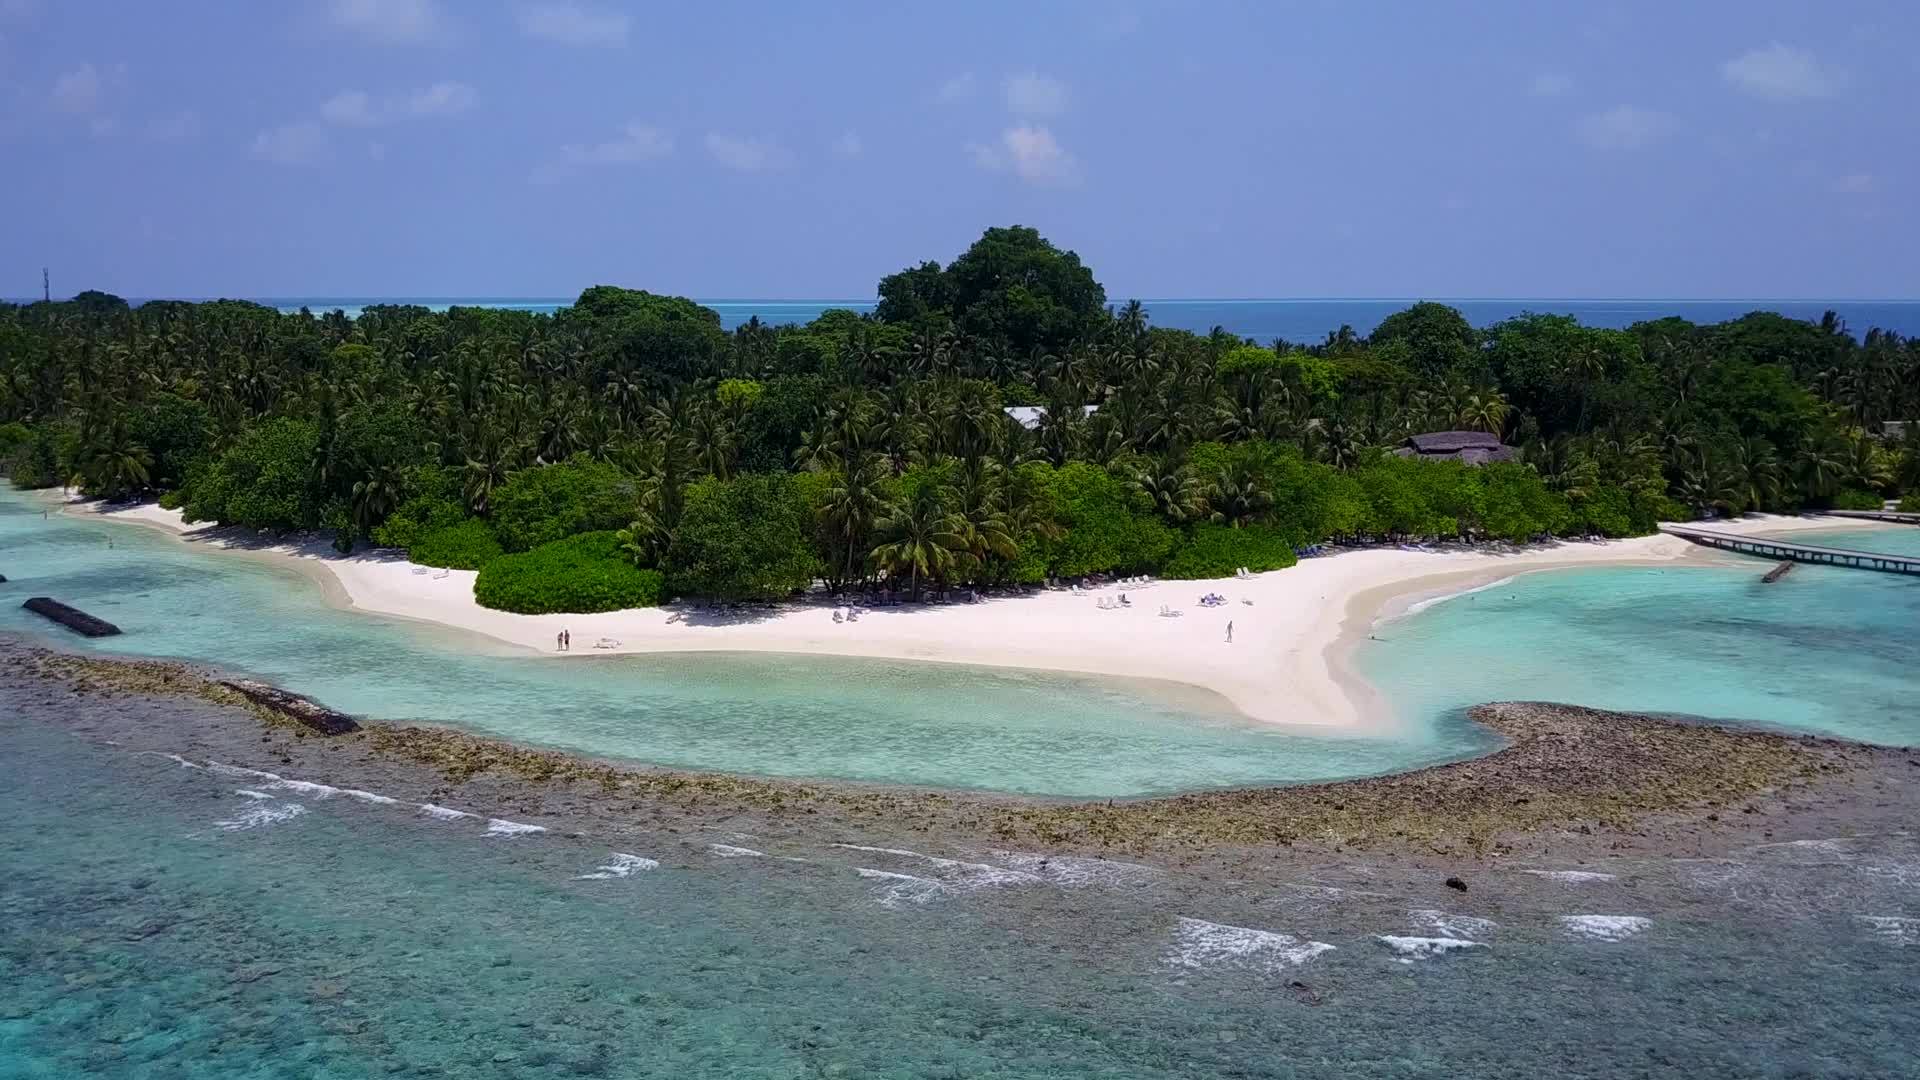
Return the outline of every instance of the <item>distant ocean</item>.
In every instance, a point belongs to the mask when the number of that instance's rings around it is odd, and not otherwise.
[[[1437,299],[1460,310],[1474,325],[1484,327],[1530,311],[1571,315],[1590,326],[1619,328],[1672,315],[1705,324],[1736,318],[1754,310],[1773,311],[1797,319],[1818,321],[1827,310],[1835,311],[1857,337],[1874,327],[1920,338],[1920,300],[1738,300],[1638,299],[1586,300],[1542,298],[1482,299]],[[1301,344],[1317,343],[1346,324],[1365,336],[1386,317],[1415,303],[1415,298],[1334,299],[1143,299],[1151,325],[1207,333],[1217,326],[1235,335],[1265,342],[1278,338]],[[440,310],[453,305],[505,308],[550,313],[571,303],[571,298],[265,297],[257,301],[290,312],[306,307],[317,313],[340,308],[353,317],[369,303],[418,304]],[[873,310],[872,301],[816,299],[709,299],[699,301],[719,312],[724,326],[730,330],[755,316],[769,324],[805,323],[828,309]]]

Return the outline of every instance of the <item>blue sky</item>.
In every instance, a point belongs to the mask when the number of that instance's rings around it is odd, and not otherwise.
[[[622,5],[611,0],[180,0],[176,3],[0,0],[0,295],[37,294],[42,264],[63,293],[94,286],[130,295],[570,295],[597,281],[710,297],[868,297],[881,274],[925,258],[950,259],[988,224],[1029,223],[1086,258],[1114,296],[1920,297],[1915,185],[1920,182],[1920,5],[1903,2],[1472,3],[1364,2],[727,3]]]

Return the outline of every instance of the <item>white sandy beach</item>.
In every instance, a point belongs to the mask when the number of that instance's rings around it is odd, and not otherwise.
[[[520,615],[481,608],[472,597],[475,572],[430,570],[379,551],[340,556],[324,541],[243,549],[318,572],[331,601],[353,609],[449,626],[550,655],[561,629],[571,631],[574,655],[702,651],[775,652],[959,663],[1165,680],[1218,692],[1250,718],[1272,723],[1342,728],[1377,727],[1393,722],[1387,710],[1349,670],[1345,656],[1381,619],[1400,613],[1417,600],[1458,592],[1520,573],[1601,564],[1655,564],[1723,557],[1668,535],[1613,541],[1577,542],[1504,553],[1487,549],[1361,550],[1304,560],[1296,567],[1240,580],[1158,582],[1126,588],[1131,608],[1101,610],[1098,599],[1121,595],[1116,584],[1082,593],[1057,590],[964,603],[860,609],[855,621],[834,623],[832,604],[792,603],[750,618],[726,618],[686,605],[589,615]],[[148,505],[108,510],[75,503],[71,511],[163,529],[186,538],[209,527],[183,525],[179,513]],[[1713,526],[1725,532],[1764,533],[1872,525],[1848,519],[1757,515]],[[1228,605],[1206,609],[1195,602],[1208,592],[1225,595]],[[1162,604],[1181,611],[1179,618],[1158,615]],[[231,547],[217,532],[202,542]],[[614,649],[595,649],[602,638],[619,642]]]

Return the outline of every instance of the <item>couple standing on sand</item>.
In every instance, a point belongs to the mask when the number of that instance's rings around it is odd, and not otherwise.
[[[569,630],[563,628],[558,634],[556,639],[557,643],[557,651],[570,651],[571,638]]]

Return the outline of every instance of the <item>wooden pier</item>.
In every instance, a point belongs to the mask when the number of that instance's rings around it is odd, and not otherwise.
[[[1776,561],[1789,561],[1916,576],[1920,576],[1920,557],[1906,556],[1815,546],[1759,537],[1740,535],[1678,525],[1661,524],[1662,531],[1700,545]]]
[[[1920,513],[1903,512],[1890,510],[1880,511],[1828,510],[1821,513],[1831,516],[1904,524],[1920,525]]]

